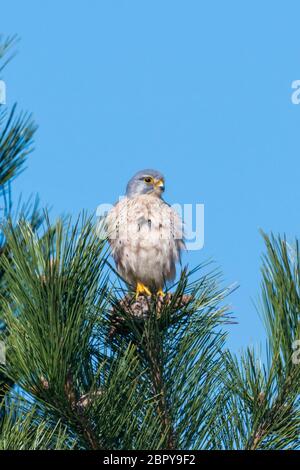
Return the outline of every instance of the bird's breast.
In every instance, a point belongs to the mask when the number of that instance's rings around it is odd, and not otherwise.
[[[121,274],[127,279],[135,277],[146,284],[151,282],[162,286],[163,278],[170,279],[174,277],[175,271],[175,264],[178,260],[180,255],[180,241],[182,237],[182,222],[176,212],[161,199],[144,195],[135,198],[122,200],[115,206],[108,216],[107,221],[108,234],[114,258]]]

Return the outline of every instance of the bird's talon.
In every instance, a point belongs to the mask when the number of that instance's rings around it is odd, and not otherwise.
[[[157,296],[159,297],[163,297],[161,298],[165,297],[166,294],[165,294],[161,288],[157,291]]]
[[[139,295],[144,295],[151,296],[151,291],[143,284],[139,282],[138,281],[136,288],[136,294],[135,296],[137,301]]]

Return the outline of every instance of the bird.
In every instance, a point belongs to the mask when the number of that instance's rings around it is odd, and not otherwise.
[[[181,253],[184,247],[183,221],[179,215],[162,197],[165,187],[165,179],[161,172],[151,169],[145,169],[136,173],[128,182],[125,196],[116,203],[107,214],[105,220],[105,227],[113,258],[115,262],[117,271],[122,278],[135,290],[136,299],[141,295],[148,296],[155,295],[164,297],[164,286],[176,277],[176,264],[181,260]]]

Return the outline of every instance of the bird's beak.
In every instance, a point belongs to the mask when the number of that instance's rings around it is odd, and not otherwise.
[[[159,180],[155,180],[154,184],[154,188],[157,190],[160,190],[162,193],[165,189],[165,187],[164,180],[160,179]]]

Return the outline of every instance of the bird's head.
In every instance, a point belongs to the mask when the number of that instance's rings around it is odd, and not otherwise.
[[[127,185],[126,192],[126,197],[132,197],[144,194],[152,194],[161,197],[162,194],[165,188],[165,180],[163,175],[158,171],[150,169],[146,169],[138,172],[131,178]]]

